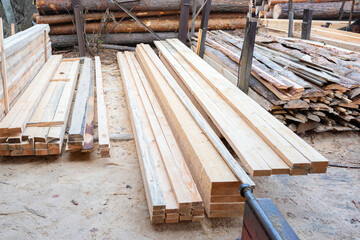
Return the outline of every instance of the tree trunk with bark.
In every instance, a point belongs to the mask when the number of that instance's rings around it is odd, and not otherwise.
[[[179,11],[181,0],[143,0],[138,3],[129,3],[122,5],[130,9],[130,8],[134,7],[133,11]],[[48,13],[69,12],[73,11],[71,0],[38,0],[36,2],[38,11],[42,14]],[[213,0],[211,8],[212,11],[223,12],[248,12],[249,0]],[[120,8],[111,0],[87,0],[83,1],[83,5],[87,10],[92,11],[104,11],[108,9],[111,10],[119,10]],[[198,8],[203,4],[203,0],[197,0],[197,4]]]
[[[313,19],[319,19],[317,20],[328,19],[338,19],[340,15],[339,11],[343,2],[328,2],[324,3],[294,3],[293,5],[294,19],[303,19],[303,13],[304,9],[309,9],[313,10]],[[273,19],[284,19],[288,18],[288,4],[278,4],[274,6],[273,13]],[[347,1],[344,6],[344,11],[343,18],[349,17],[351,9],[352,1]],[[353,18],[360,17],[360,3],[355,3],[354,9]]]

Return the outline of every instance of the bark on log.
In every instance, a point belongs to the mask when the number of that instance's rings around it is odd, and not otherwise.
[[[313,9],[313,19],[319,19],[317,20],[328,19],[339,19],[339,11],[341,7],[342,3],[340,2],[334,2],[330,3],[294,3],[293,5],[294,19],[303,19],[303,9]],[[274,6],[273,13],[273,19],[277,19],[281,18],[284,19],[288,18],[288,4],[278,4]],[[352,1],[347,1],[344,6],[344,11],[343,18],[349,17],[351,9]],[[354,9],[353,18],[360,17],[360,4],[356,2]]]
[[[49,15],[40,15],[36,12],[33,16],[33,20],[38,24],[59,24],[72,23],[76,20],[75,19],[73,14],[69,14]],[[144,12],[132,12],[135,16],[140,17],[162,16],[171,15],[175,15],[181,13],[178,11],[146,11]],[[95,13],[87,13],[83,16],[85,21],[100,21],[104,16],[104,12],[97,12]],[[123,12],[111,12],[109,17],[112,18],[116,19],[127,18],[125,19],[131,18],[127,13]]]
[[[293,0],[293,3],[317,3],[334,2],[342,2],[342,0]],[[289,3],[288,2],[290,1],[288,0],[269,0],[268,4],[271,6],[273,6],[277,4]]]
[[[239,14],[235,14],[235,16],[228,14],[224,15],[214,15],[209,18],[208,25],[208,30],[217,30],[221,29],[225,30],[238,29],[243,29],[246,24],[246,18],[240,18]],[[175,16],[169,17],[163,17],[141,18],[142,22],[155,32],[170,32],[177,31],[179,26],[179,18]],[[144,32],[148,32],[142,25],[137,22],[133,20],[122,21],[120,25],[114,22],[107,23],[105,31],[107,33],[125,33]],[[50,35],[57,35],[74,34],[76,33],[76,29],[75,25],[71,24],[65,25],[55,25],[51,26]],[[85,25],[85,29],[86,33],[99,33],[102,27],[102,23],[99,22],[95,23],[89,23]],[[195,22],[195,29],[199,29],[201,23],[201,19],[199,17]]]
[[[155,40],[157,40],[152,34],[148,33],[121,33],[119,34],[108,34],[104,42],[104,43],[111,44],[128,45],[132,45],[140,43],[151,43]],[[77,35],[76,34],[72,35],[51,35],[50,38],[53,48],[58,48],[71,47],[77,45]],[[179,33],[174,32],[158,32],[157,35],[162,39],[177,38]],[[99,36],[90,34],[87,35],[87,40],[97,42]]]
[[[136,11],[180,11],[180,0],[141,0],[136,6],[133,10]],[[51,12],[55,13],[62,12],[70,12],[73,10],[71,0],[36,0],[37,8],[40,13],[43,14]],[[248,12],[249,0],[213,0],[211,8],[212,11],[225,12]],[[90,11],[104,11],[108,9],[111,10],[119,10],[119,7],[110,0],[87,0],[83,2],[83,6]],[[133,7],[136,3],[127,3],[122,5],[128,8]],[[202,4],[204,0],[197,0],[197,7],[199,8]]]

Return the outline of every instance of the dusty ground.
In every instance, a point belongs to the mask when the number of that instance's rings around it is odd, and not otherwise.
[[[234,239],[241,236],[242,218],[207,219],[199,223],[187,223],[154,226],[150,224],[140,171],[135,149],[134,140],[119,142],[112,142],[112,159],[101,159],[97,150],[90,154],[70,154],[66,153],[59,157],[29,158],[0,158],[0,239]],[[303,176],[276,176],[254,178],[257,185],[255,193],[257,197],[270,197],[301,239],[360,239],[360,170],[329,167],[328,173]],[[102,55],[103,71],[105,82],[106,100],[111,129],[111,133],[132,133],[126,106],[123,89],[115,59],[115,53],[107,50],[107,55]],[[303,138],[328,158],[331,162],[359,166],[360,152],[360,135],[353,133],[327,133],[308,136]]]

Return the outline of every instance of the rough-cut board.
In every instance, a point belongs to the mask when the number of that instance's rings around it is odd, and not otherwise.
[[[93,150],[94,146],[94,126],[95,106],[95,93],[94,80],[94,76],[95,75],[91,74],[90,79],[90,88],[87,106],[86,111],[86,120],[85,130],[84,145],[82,149],[80,150],[83,152],[89,152]],[[93,72],[93,70],[91,67],[91,72]],[[69,144],[71,143],[70,141]]]
[[[5,136],[15,133],[22,133],[25,127],[37,105],[42,95],[46,89],[51,79],[59,65],[61,61],[62,57],[61,55],[55,55],[50,57],[48,61],[40,71],[18,100],[9,113],[0,123],[0,135]]]
[[[309,172],[322,172],[326,171],[328,161],[320,154],[292,132],[242,92],[211,67],[183,44],[176,40],[167,40],[171,45],[214,90],[220,95],[267,144],[291,167],[291,174],[305,174]]]
[[[84,61],[78,85],[75,102],[73,107],[73,111],[70,123],[68,134],[68,141],[76,141],[83,142],[85,134],[86,126],[86,117],[87,105],[90,93],[91,85],[91,74],[92,74],[91,70],[92,60],[87,57]]]
[[[136,51],[136,56],[139,61],[141,66],[149,80],[151,86],[172,129],[176,134],[187,164],[196,183],[204,202],[204,206],[208,216],[213,217],[238,216],[243,211],[240,209],[236,210],[220,209],[211,209],[211,197],[217,195],[237,194],[240,182],[227,165],[221,155],[208,137],[203,131],[194,117],[200,118],[201,114],[199,113],[192,115],[186,105],[192,104],[190,98],[183,102],[180,98],[188,98],[184,92],[178,95],[174,92],[174,88],[181,92],[181,88],[149,45],[138,45]],[[238,200],[237,204],[242,205],[242,201]],[[208,124],[204,118],[202,124]],[[222,202],[219,207],[226,207]],[[212,129],[209,125],[206,129]]]
[[[95,59],[95,69],[96,85],[97,107],[98,138],[98,142],[100,150],[100,153],[101,157],[110,157],[110,142],[107,117],[107,112],[104,95],[103,82],[101,64],[100,57],[96,56]]]

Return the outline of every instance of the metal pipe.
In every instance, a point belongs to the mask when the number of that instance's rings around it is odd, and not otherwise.
[[[271,240],[282,240],[282,238],[272,223],[259,204],[256,199],[252,194],[253,190],[248,184],[242,184],[240,187],[239,191],[240,191],[242,197],[246,198],[246,203],[247,203],[258,218],[265,230],[268,234]]]
[[[200,28],[202,29],[202,35],[200,44],[199,55],[202,58],[204,54],[206,37],[208,27],[208,23],[211,7],[211,0],[207,0],[207,1],[203,10],[202,15],[202,19]]]
[[[189,10],[190,8],[190,0],[182,0],[181,5],[181,9],[179,27],[179,31],[178,36],[179,40],[185,44],[186,44],[188,29]]]
[[[292,7],[293,3],[293,0],[289,0],[288,16],[289,20],[288,33],[288,37],[292,38],[293,36],[293,21],[294,15]]]

